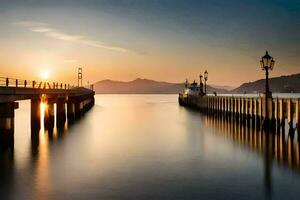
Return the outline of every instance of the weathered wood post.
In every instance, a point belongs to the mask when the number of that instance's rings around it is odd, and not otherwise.
[[[243,116],[243,99],[241,96],[240,101],[240,108],[239,115],[240,117],[239,116],[240,122],[242,122]]]
[[[79,119],[82,115],[83,114],[82,111],[81,97],[76,97],[75,100],[75,119]]]
[[[288,110],[287,112],[288,107],[288,103],[286,99],[283,99],[282,102],[283,102],[282,107],[282,124],[281,122],[282,126],[282,132],[284,138],[285,136],[285,132],[286,120],[288,117]]]
[[[233,97],[230,97],[230,120],[232,120],[232,118],[234,110],[234,101]]]
[[[210,98],[209,96],[206,96],[207,100],[206,105],[207,105],[206,110],[207,114],[209,114],[209,110]],[[94,99],[94,101],[95,101],[95,100]]]
[[[72,123],[74,122],[76,118],[75,111],[75,99],[73,98],[68,98],[67,105],[67,115],[68,123]]]
[[[225,105],[226,101],[226,97],[222,97],[222,116],[225,117],[226,107],[226,103]]]
[[[232,110],[233,106],[233,102],[232,97],[229,97],[229,116],[230,120],[231,120],[233,109]]]
[[[228,97],[225,97],[225,115],[226,121],[228,119],[229,113],[229,108]]]
[[[239,99],[237,98],[235,98],[235,121],[239,120],[238,119],[239,105]]]
[[[228,114],[227,105],[228,105],[227,102],[227,97],[224,97],[224,116],[226,120],[227,118],[227,112]]]
[[[241,114],[240,116],[241,108],[241,99],[238,97],[236,97],[236,110],[235,117],[235,121],[239,123],[241,119],[240,120]]]
[[[251,104],[250,98],[247,98],[245,99],[246,103],[246,114],[245,112],[246,122],[247,126],[250,127],[249,125],[250,119],[250,102]]]
[[[210,98],[211,104],[210,102],[211,106],[210,112],[212,116],[214,113],[214,98],[212,95]]]
[[[241,113],[242,119],[241,117],[242,121],[241,121],[244,125],[246,121],[245,117],[246,107],[246,100],[243,96],[242,98],[242,104]]]
[[[44,128],[45,129],[49,130],[51,127],[49,119],[50,115],[49,117],[49,105],[48,103],[44,103],[44,110],[40,110],[44,112],[43,115],[43,120],[42,118],[43,122]]]
[[[66,104],[65,98],[57,98],[56,103],[56,117],[57,123],[56,121],[57,127],[63,127],[65,125],[66,117],[65,102]]]
[[[261,97],[257,99],[256,115],[257,115],[256,125],[258,126],[256,126],[259,130],[261,126],[261,121],[263,120],[262,111],[262,99]]]
[[[211,115],[215,114],[214,113],[214,99],[215,99],[212,95],[211,100]]]
[[[296,122],[297,124],[296,123],[298,138],[298,142],[300,143],[300,98],[297,99],[296,115]],[[300,149],[300,145],[299,146],[299,151]],[[299,153],[300,155],[300,150]],[[300,158],[299,161],[300,163]]]
[[[289,122],[289,135],[293,137],[294,137],[296,124],[295,117],[296,119],[296,101],[293,99],[288,100],[290,101],[290,114],[289,118],[290,118],[288,122]]]
[[[231,97],[232,106],[231,107],[231,120],[234,120],[235,114],[235,109],[236,103],[234,97]]]
[[[273,110],[273,99],[272,97],[268,97],[267,99],[268,113],[266,115],[267,122],[268,128],[270,128],[272,124],[271,122],[272,122],[274,108]]]
[[[210,97],[208,96],[206,96],[207,100],[207,113],[209,116],[210,112]]]
[[[8,147],[13,145],[14,141],[14,115],[15,103],[13,102],[8,102],[6,103],[0,103],[0,149]]]
[[[218,97],[219,101],[219,110],[218,108],[219,112],[219,116],[221,119],[222,115],[222,97]]]
[[[223,97],[220,97],[220,115],[222,119],[223,117]]]
[[[276,130],[277,134],[280,134],[280,129],[282,117],[281,118],[282,114],[281,115],[282,111],[282,101],[278,98],[276,98],[276,105],[277,103],[276,112]]]
[[[228,97],[225,97],[225,112],[226,120],[228,118],[229,114],[229,101]]]
[[[224,111],[222,111],[224,119],[226,119],[226,97],[223,97],[223,103],[222,110]]]
[[[216,97],[217,101],[216,100],[217,106],[216,104],[217,108],[216,106],[216,111],[218,118],[220,115],[220,97]]]
[[[41,101],[39,97],[38,98],[32,99],[31,100],[31,132],[34,133],[38,133],[38,131],[40,128],[40,124],[41,120],[40,119],[41,116],[39,115],[41,114],[40,107]]]
[[[209,97],[209,113],[212,114],[213,104],[213,100],[212,102],[213,98],[214,97]]]
[[[213,105],[213,99],[210,95],[209,97],[209,114],[210,116],[213,112],[212,113]]]
[[[276,120],[277,104],[277,99],[271,99],[271,110],[270,108],[271,112],[270,124],[270,128],[273,133],[276,131]]]
[[[252,106],[252,98],[247,98],[247,124],[250,129],[251,118]]]
[[[244,104],[243,102],[243,123],[246,124],[247,120],[247,113],[248,109],[247,111],[248,107],[248,100],[245,96],[243,99]]]
[[[218,97],[214,97],[215,99],[215,103],[214,112],[216,116],[218,113]]]
[[[255,105],[256,107],[256,98],[252,98],[251,101],[251,115],[250,113],[251,117],[251,121],[252,127],[254,130],[255,126],[256,112]]]
[[[219,106],[218,101],[219,100],[217,96],[215,98],[215,113],[217,117],[218,115],[218,104]]]
[[[45,125],[47,124],[47,128],[49,129],[53,129],[53,128],[55,124],[55,114],[54,101],[52,100],[48,100],[48,106],[47,119],[46,119],[45,117]],[[47,122],[46,122],[46,120],[47,120],[49,121]]]

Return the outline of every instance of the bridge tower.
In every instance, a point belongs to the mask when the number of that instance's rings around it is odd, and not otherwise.
[[[78,87],[82,87],[82,67],[79,67],[78,70]]]

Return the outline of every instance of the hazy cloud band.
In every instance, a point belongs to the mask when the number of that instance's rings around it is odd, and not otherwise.
[[[51,25],[46,23],[33,21],[21,21],[19,22],[15,22],[12,24],[19,26],[28,28],[30,31],[43,34],[48,37],[54,38],[54,39],[72,42],[81,44],[98,48],[102,48],[115,51],[124,52],[128,52],[129,50],[125,48],[117,46],[108,45],[103,42],[95,40],[92,39],[85,36],[66,33],[62,31],[52,28]]]

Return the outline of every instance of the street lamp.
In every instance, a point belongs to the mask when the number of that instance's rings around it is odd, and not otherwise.
[[[266,96],[269,97],[270,97],[271,94],[269,88],[269,70],[273,70],[275,62],[272,57],[268,54],[268,51],[266,51],[266,53],[262,58],[260,62],[261,68],[261,69],[266,71]]]
[[[273,70],[275,62],[272,57],[268,54],[268,51],[266,51],[266,53],[262,58],[260,62],[261,68],[261,69],[266,71],[266,80],[265,97],[265,104],[266,116],[264,117],[268,118],[268,98],[272,97],[272,95],[269,89],[269,70]]]
[[[199,76],[200,80],[199,84],[203,82],[202,81],[203,75],[201,73]]]
[[[207,93],[206,84],[206,83],[208,79],[208,73],[206,69],[204,73],[205,87],[205,95]]]
[[[203,76],[200,72],[199,78],[200,78],[199,82],[199,86],[201,94],[203,93],[203,85],[202,80]]]
[[[189,88],[188,87],[188,79],[186,79],[185,82],[185,89]]]

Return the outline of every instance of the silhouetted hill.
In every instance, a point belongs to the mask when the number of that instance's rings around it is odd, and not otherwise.
[[[270,82],[270,89],[272,92],[281,93],[299,93],[300,91],[300,74],[292,74],[294,75],[283,76],[271,78],[269,84]],[[231,92],[236,93],[251,93],[264,92],[265,90],[265,79],[261,79],[253,82],[245,83],[233,90],[231,90]]]
[[[177,94],[183,90],[184,88],[184,83],[171,83],[146,79],[141,79],[139,78],[132,81],[126,82],[121,81],[105,80],[100,81],[95,83],[94,85],[94,89],[97,94]],[[228,93],[228,90],[213,88],[207,85],[207,89],[209,93],[210,92],[216,91],[218,93]]]

